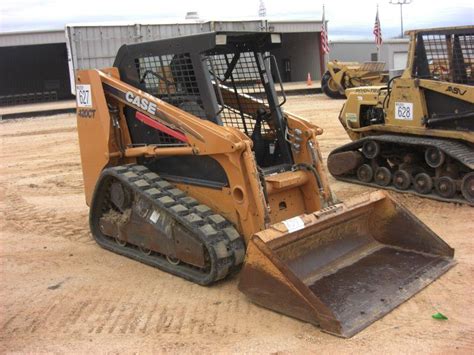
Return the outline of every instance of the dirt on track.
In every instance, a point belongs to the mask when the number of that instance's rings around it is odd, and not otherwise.
[[[456,250],[457,265],[446,274],[398,308],[351,339],[342,339],[323,333],[316,327],[261,308],[251,303],[237,289],[238,276],[208,288],[198,286],[160,271],[101,249],[91,238],[88,225],[88,209],[85,205],[75,119],[74,114],[0,122],[0,351],[41,352],[127,352],[312,353],[316,352],[335,353],[369,352],[373,353],[474,352],[474,314],[472,282],[474,278],[474,208],[428,200],[414,196],[392,193],[403,203]],[[343,101],[329,99],[321,95],[291,96],[285,108],[309,119],[325,129],[325,133],[318,139],[325,159],[330,151],[349,140],[336,119]],[[373,189],[336,181],[330,178],[333,189],[342,200]],[[448,317],[448,321],[436,321],[430,316],[439,311]]]

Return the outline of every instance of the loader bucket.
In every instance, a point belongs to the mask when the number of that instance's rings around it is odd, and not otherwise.
[[[339,204],[320,211],[275,224],[252,237],[248,244],[246,259],[238,288],[257,304],[276,311],[320,326],[323,331],[344,337],[351,337],[392,310],[436,279],[454,265],[454,250],[418,219],[384,192],[377,191],[345,204]]]

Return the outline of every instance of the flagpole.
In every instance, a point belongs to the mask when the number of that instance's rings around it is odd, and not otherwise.
[[[377,45],[377,61],[380,62],[380,50],[381,44],[379,45]],[[377,2],[377,17],[379,16],[378,13],[379,8],[379,4]],[[380,19],[379,22],[380,24]]]
[[[328,48],[329,44],[327,37],[328,39],[327,27],[325,17],[325,5],[323,2],[323,19],[325,30],[325,36],[327,40],[325,41],[327,42],[326,45]],[[324,59],[325,63],[324,67],[326,68],[327,67],[328,57],[328,53],[330,52],[325,51],[324,54]]]
[[[373,33],[375,37],[375,42],[377,49],[377,61],[380,61],[380,48],[382,44],[382,36],[380,23],[379,14],[379,6],[377,2],[377,5],[375,21]]]
[[[325,5],[323,2],[323,19],[326,32],[326,38],[327,36],[327,28],[325,18]],[[325,68],[327,65],[327,63],[329,59],[329,52],[328,52],[324,54],[325,64]],[[329,46],[329,42],[327,40],[327,46]]]
[[[326,23],[325,16],[325,6],[323,3],[322,25],[322,30],[320,34],[320,42],[319,40],[320,46],[319,56],[320,58],[320,73],[322,79],[327,66],[327,60],[326,62],[328,52],[329,52]]]

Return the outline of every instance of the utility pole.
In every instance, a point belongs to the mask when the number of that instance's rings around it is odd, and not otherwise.
[[[400,11],[401,29],[401,33],[400,37],[403,38],[404,34],[403,29],[403,5],[407,5],[413,2],[411,1],[413,0],[390,0],[390,2],[388,3],[395,5],[400,5]]]
[[[261,18],[265,18],[266,16],[266,8],[264,3],[263,0],[260,0],[259,5],[259,17]]]

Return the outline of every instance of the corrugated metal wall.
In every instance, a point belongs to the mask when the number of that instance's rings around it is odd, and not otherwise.
[[[70,76],[73,81],[75,70],[107,67],[112,65],[116,54],[121,45],[155,40],[214,31],[268,31],[286,33],[319,33],[321,29],[321,21],[281,21],[247,20],[245,21],[218,21],[160,24],[140,24],[96,26],[92,25],[71,25],[66,27],[66,33],[68,49]],[[315,74],[316,79],[318,75],[319,68],[313,68],[311,63],[303,66]],[[314,62],[320,63],[318,49],[314,53],[317,58]],[[74,90],[74,82],[70,82],[73,92]]]
[[[112,65],[116,54],[121,45],[148,41],[186,35],[215,31],[259,31],[266,30],[266,21],[215,21],[199,23],[155,24],[144,24],[113,26],[67,26],[66,30],[68,39],[68,46],[74,70],[106,67]]]
[[[330,47],[329,60],[352,61],[363,62],[371,60],[371,55],[377,53],[377,49],[375,43],[372,41],[330,41]],[[403,40],[401,41],[388,41],[384,42],[380,49],[379,61],[385,62],[387,70],[395,69],[395,64],[394,57],[395,53],[408,53],[408,40]]]
[[[288,33],[297,33],[316,32],[320,32],[322,23],[321,21],[268,21],[268,30],[275,32]]]
[[[53,31],[45,31],[23,32],[10,32],[0,33],[0,47],[20,46],[25,45],[47,44],[54,43],[65,43],[66,41],[64,30],[55,30]]]

